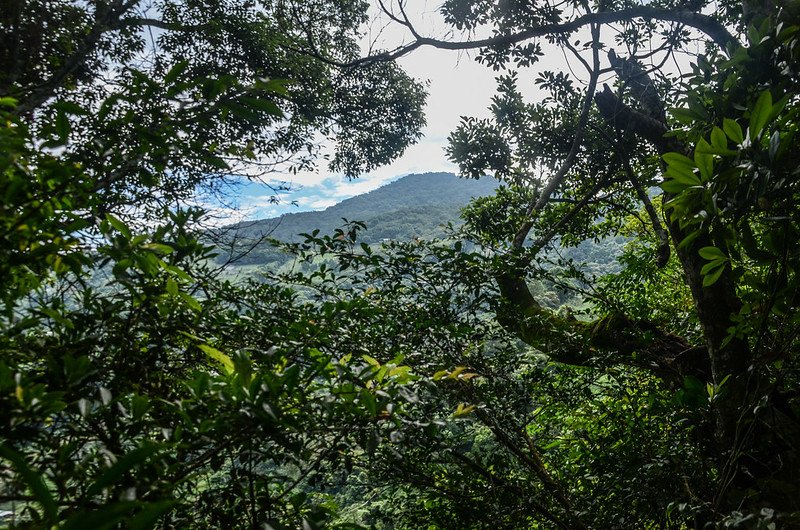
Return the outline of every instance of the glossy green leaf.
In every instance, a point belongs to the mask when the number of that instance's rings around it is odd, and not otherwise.
[[[674,152],[669,152],[662,155],[663,160],[670,166],[674,166],[677,170],[687,170],[691,172],[696,166],[694,161],[682,154]]]
[[[723,129],[726,135],[734,142],[738,145],[742,144],[744,141],[744,134],[742,129],[740,125],[734,120],[727,118],[723,119]]]
[[[707,153],[711,147],[705,139],[700,139],[695,150],[694,156],[694,160],[699,170],[702,182],[707,182],[711,179],[713,170],[714,160],[712,155]]]
[[[769,90],[765,90],[760,95],[750,114],[750,122],[749,127],[750,137],[754,139],[758,138],[761,134],[770,117],[772,110],[772,97]]]
[[[712,129],[711,138],[711,145],[719,149],[727,149],[727,137],[723,130],[716,126]]]
[[[709,287],[716,283],[721,275],[725,269],[725,265],[722,265],[714,270],[713,272],[703,277],[703,287]]]
[[[207,344],[198,344],[198,347],[211,359],[219,363],[223,371],[227,375],[232,375],[235,369],[232,359],[221,351]]]
[[[706,246],[699,249],[699,255],[707,260],[727,260],[728,258],[719,248],[711,246]]]
[[[109,224],[129,240],[132,238],[132,234],[130,230],[127,225],[112,214],[108,213],[105,217]]]

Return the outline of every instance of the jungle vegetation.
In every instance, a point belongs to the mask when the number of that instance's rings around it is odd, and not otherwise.
[[[360,43],[368,2],[320,0],[4,0],[0,6],[0,423],[0,501],[10,528],[790,528],[800,526],[800,409],[798,353],[798,114],[800,6],[795,1],[445,0],[438,9],[456,37],[426,37],[412,25],[411,2],[379,5],[412,39],[399,48],[362,54]],[[362,245],[363,223],[353,218],[331,233],[313,232],[281,248],[309,266],[231,283],[214,260],[224,242],[211,242],[196,193],[224,192],[226,181],[242,172],[256,179],[317,164],[321,137],[336,145],[328,168],[355,176],[391,160],[418,139],[424,120],[425,86],[406,75],[393,60],[423,46],[471,51],[499,76],[490,119],[466,118],[450,138],[449,156],[467,179],[490,173],[503,183],[492,196],[477,199],[463,210],[463,225],[440,238]],[[618,271],[597,277],[557,251],[607,237],[627,240]],[[556,47],[569,59],[558,72],[538,66],[545,51]],[[572,295],[572,308],[548,303],[542,286]],[[547,95],[531,103],[520,88],[532,81]],[[667,63],[688,58],[688,70],[675,72]]]

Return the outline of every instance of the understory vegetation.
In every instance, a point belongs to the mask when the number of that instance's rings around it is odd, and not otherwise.
[[[399,48],[362,54],[361,39],[370,20],[367,1],[261,0],[9,0],[0,10],[0,524],[10,528],[474,529],[791,528],[800,526],[799,201],[800,9],[796,1],[518,1],[445,0],[438,9],[451,38],[428,38],[415,28],[413,3],[382,3],[383,16],[410,36]],[[434,237],[371,236],[359,219],[274,245],[297,266],[263,267],[258,275],[232,280],[223,265],[226,251],[247,251],[235,232],[211,227],[197,194],[222,194],[236,178],[270,181],[274,174],[323,167],[355,177],[393,160],[421,137],[426,86],[408,76],[394,60],[423,46],[474,51],[476,59],[499,73],[489,119],[465,117],[451,136],[447,155],[466,179],[491,174],[502,184],[463,208],[461,221]],[[598,248],[620,249],[615,266],[599,266]],[[556,51],[565,60],[555,69],[539,62]],[[530,82],[539,88],[536,102],[524,95]],[[276,255],[258,246],[253,255]]]

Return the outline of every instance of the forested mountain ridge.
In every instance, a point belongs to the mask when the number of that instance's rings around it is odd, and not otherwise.
[[[395,217],[397,222],[412,225],[422,235],[425,231],[458,217],[459,210],[473,198],[492,194],[499,183],[490,177],[478,179],[462,179],[451,173],[439,172],[407,175],[369,192],[346,199],[323,210],[284,214],[279,217],[241,223],[240,226],[250,233],[269,233],[274,239],[285,240],[294,239],[299,234],[319,228],[341,224],[343,219],[364,221],[369,226],[380,224],[384,226],[389,218]],[[378,240],[393,236],[368,233],[364,235],[371,240]],[[423,213],[429,218],[416,219],[411,223],[403,217]],[[384,234],[392,230],[384,227]]]
[[[473,198],[491,196],[499,185],[498,181],[488,176],[477,179],[461,178],[452,173],[429,172],[418,174],[409,174],[369,192],[346,199],[323,210],[284,214],[278,217],[246,222],[227,227],[238,239],[233,251],[247,249],[246,253],[235,260],[234,266],[245,265],[279,267],[291,258],[267,240],[286,242],[299,242],[305,239],[304,235],[317,231],[322,235],[329,234],[344,224],[345,220],[363,222],[367,227],[358,234],[358,242],[373,245],[390,240],[404,241],[433,239],[446,236],[447,225],[460,226],[463,222],[461,211]],[[583,264],[585,272],[600,275],[617,270],[616,260],[621,254],[626,238],[618,237],[582,242],[577,247],[559,248],[557,254]],[[230,252],[221,251],[217,261],[222,262],[230,256]]]
[[[460,224],[460,211],[472,198],[491,195],[500,183],[490,177],[475,179],[463,179],[451,173],[437,172],[407,175],[369,192],[346,199],[324,210],[284,214],[279,217],[241,223],[230,227],[245,244],[256,241],[263,236],[285,242],[301,241],[302,235],[318,230],[323,233],[329,233],[344,223],[344,219],[364,222],[368,229],[361,232],[359,240],[369,244],[378,243],[385,239],[406,239],[419,238],[426,239],[444,235],[444,224]],[[263,264],[280,259],[280,253],[265,243],[259,245],[237,262],[241,264]]]

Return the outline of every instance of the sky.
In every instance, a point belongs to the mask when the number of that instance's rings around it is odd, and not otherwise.
[[[430,47],[422,47],[398,60],[405,71],[414,78],[429,82],[426,110],[427,124],[418,143],[410,147],[394,162],[353,180],[328,171],[322,161],[317,171],[277,177],[290,185],[290,191],[279,194],[279,203],[274,203],[275,192],[263,184],[244,182],[230,195],[226,205],[212,200],[203,204],[217,223],[228,224],[239,221],[269,218],[287,213],[324,209],[350,197],[368,192],[407,174],[443,171],[456,172],[456,167],[446,159],[445,150],[448,135],[457,127],[463,116],[486,117],[492,96],[495,92],[497,72],[475,62],[474,53],[440,50]],[[371,43],[377,48],[390,49],[411,40],[410,34],[398,25],[389,21],[377,7],[378,0],[371,0],[373,20],[362,41],[365,56]],[[466,36],[449,34],[437,11],[438,1],[414,0],[406,10],[420,34],[444,40],[466,40]],[[567,59],[569,72],[580,75],[583,69],[574,58],[566,58],[560,49],[543,43],[544,56],[535,69],[563,70]],[[601,42],[614,46],[618,54],[627,54],[613,38],[620,29],[605,25],[601,31]],[[529,74],[520,77],[523,96],[533,100],[538,94]],[[585,42],[589,39],[587,28],[582,28],[573,37]],[[600,76],[599,85],[613,82],[613,74],[609,73]],[[674,73],[680,73],[684,65],[676,63]],[[671,64],[662,65],[669,71],[674,70]],[[688,56],[677,60],[688,64]],[[608,65],[602,52],[601,59]],[[489,35],[474,35],[479,38]]]
[[[205,205],[226,222],[274,217],[286,213],[324,209],[347,198],[373,190],[407,174],[443,171],[456,172],[457,167],[446,159],[445,150],[448,135],[457,127],[463,116],[486,117],[496,85],[495,78],[499,73],[474,61],[474,52],[459,52],[422,47],[397,61],[411,77],[429,82],[426,110],[427,124],[418,143],[410,147],[395,161],[355,180],[329,172],[323,162],[317,171],[281,176],[291,187],[291,191],[279,195],[279,204],[274,203],[275,192],[258,183],[244,183],[238,189],[237,204]],[[438,3],[419,0],[407,3],[417,10],[407,12],[421,35],[447,40],[466,40],[466,36],[450,34],[437,13]],[[376,48],[392,49],[397,45],[411,40],[410,34],[381,15],[373,0],[373,20],[362,42],[366,55],[370,43],[376,43]],[[535,68],[562,70],[566,58],[558,48],[542,43],[545,54]],[[521,90],[526,97],[535,98],[538,92],[532,82],[525,83],[529,76],[521,76]],[[600,40],[608,43],[615,42],[605,27]],[[570,71],[580,74],[583,68],[571,59]],[[583,29],[574,36],[586,41],[589,30]],[[601,76],[600,83],[612,81],[608,77]]]
[[[293,187],[290,192],[280,194],[280,204],[270,202],[275,193],[264,185],[256,183],[244,183],[237,188],[238,200],[226,205],[214,204],[208,205],[218,216],[229,221],[274,217],[285,213],[324,209],[347,198],[373,190],[406,174],[443,171],[456,172],[456,166],[447,160],[444,152],[448,136],[457,126],[462,116],[486,116],[495,85],[494,79],[497,73],[476,63],[473,55],[424,47],[398,61],[407,73],[417,79],[429,82],[426,110],[427,124],[418,143],[408,148],[402,156],[389,165],[377,169],[354,180],[329,172],[323,162],[317,171],[281,176]],[[405,36],[393,26],[388,26],[379,20],[371,25],[365,37],[365,46],[379,36],[385,48],[401,41]],[[436,24],[432,11],[422,9],[416,13],[418,23],[430,36],[442,36],[445,30]]]

